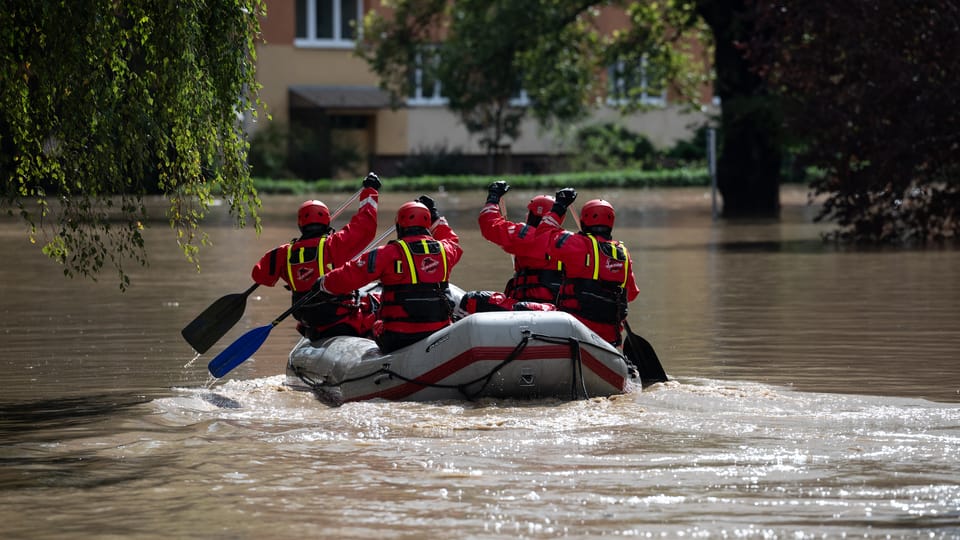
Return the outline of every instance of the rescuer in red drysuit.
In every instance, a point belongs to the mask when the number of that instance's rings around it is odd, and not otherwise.
[[[372,250],[325,275],[314,287],[331,294],[343,294],[376,280],[380,281],[382,289],[373,336],[382,352],[387,353],[412,344],[451,324],[452,305],[446,294],[451,271],[462,256],[459,239],[443,217],[439,216],[434,201],[426,196],[421,196],[417,201],[405,203],[399,209],[396,219],[397,240]]]
[[[335,232],[330,226],[331,215],[326,205],[317,199],[303,202],[298,211],[298,224],[301,236],[266,253],[252,269],[252,279],[261,285],[274,286],[281,278],[292,293],[292,303],[296,302],[311,290],[320,277],[357,256],[375,237],[377,228],[378,189],[382,185],[377,175],[371,172],[363,181],[359,208],[348,224]],[[370,309],[363,309],[354,290],[335,296],[319,295],[292,313],[298,321],[297,331],[312,340],[341,335],[362,336],[368,334],[373,323],[373,316]]]
[[[563,263],[564,279],[556,304],[559,309],[570,313],[605,340],[616,346],[621,345],[623,323],[627,315],[627,304],[638,296],[639,290],[635,280],[632,261],[624,244],[611,238],[615,217],[614,209],[609,202],[599,199],[590,200],[582,207],[580,215],[580,232],[574,233],[562,229],[560,225],[567,208],[577,198],[574,188],[564,188],[556,193],[555,204],[538,225],[538,232],[549,236],[548,254]]]
[[[514,300],[550,303],[555,303],[562,277],[561,269],[558,260],[550,259],[547,252],[549,237],[535,234],[542,218],[552,207],[555,201],[549,195],[540,195],[531,199],[527,206],[528,211],[526,223],[512,222],[506,219],[500,212],[500,199],[511,188],[505,181],[497,181],[489,186],[487,199],[478,219],[481,233],[485,239],[499,246],[507,253],[514,257],[514,276],[508,281],[504,293]]]
[[[515,273],[506,285],[504,293],[492,291],[468,291],[461,299],[458,314],[465,315],[477,312],[498,311],[553,311],[562,276],[557,261],[551,261],[547,255],[549,237],[536,235],[537,227],[542,217],[555,203],[552,197],[544,195],[534,197],[527,206],[528,211],[526,223],[511,222],[501,214],[500,199],[511,187],[504,181],[497,181],[488,186],[488,196],[477,220],[483,237],[513,256]]]

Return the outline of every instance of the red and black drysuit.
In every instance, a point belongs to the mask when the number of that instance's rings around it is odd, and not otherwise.
[[[414,343],[451,324],[452,307],[446,292],[451,270],[463,256],[458,237],[442,217],[430,225],[430,231],[421,227],[402,228],[402,237],[369,252],[326,274],[321,287],[332,294],[344,294],[376,280],[380,280],[382,291],[374,331],[374,338],[383,353],[387,353]]]
[[[560,228],[560,217],[552,211],[543,218],[537,230],[549,237],[548,254],[563,264],[564,280],[559,292],[557,306],[561,310],[570,313],[605,340],[616,346],[621,345],[623,323],[627,315],[627,304],[638,296],[639,290],[634,277],[632,261],[623,243],[608,237],[581,232],[573,233]]]
[[[483,208],[478,219],[481,234],[487,240],[499,246],[507,253],[514,257],[514,276],[507,282],[504,293],[514,300],[555,304],[562,278],[559,262],[548,255],[550,237],[545,234],[537,234],[537,227],[522,223],[511,222],[501,215],[499,206],[494,203],[487,203]]]
[[[360,206],[357,212],[345,226],[334,232],[329,229],[311,234],[306,234],[265,254],[253,268],[252,277],[254,281],[263,285],[274,286],[281,278],[291,291],[293,304],[310,291],[312,287],[321,276],[342,265],[359,254],[376,237],[378,194],[377,189],[365,188],[360,193]],[[369,334],[373,321],[373,313],[365,313],[352,289],[335,296],[317,295],[314,300],[294,311],[293,315],[299,322],[296,330],[312,340],[340,335],[363,336]]]

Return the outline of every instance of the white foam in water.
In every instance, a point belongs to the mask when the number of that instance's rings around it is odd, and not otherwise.
[[[582,522],[581,514],[615,516],[619,534],[631,536],[651,530],[642,523],[658,523],[657,531],[694,536],[809,537],[857,532],[902,534],[903,520],[918,520],[918,529],[943,532],[960,509],[960,464],[960,406],[915,399],[800,392],[761,384],[691,378],[658,385],[639,393],[580,401],[502,401],[429,403],[368,401],[328,408],[307,392],[291,391],[283,385],[284,375],[251,380],[228,380],[214,388],[178,388],[179,397],[156,401],[168,416],[187,423],[214,420],[205,436],[229,440],[234,451],[247,444],[254,455],[323,455],[315,464],[321,477],[333,467],[342,483],[387,482],[430,494],[452,489],[496,510],[496,523],[514,528],[549,507],[552,518],[565,523]],[[385,511],[401,512],[402,502],[379,502]]]

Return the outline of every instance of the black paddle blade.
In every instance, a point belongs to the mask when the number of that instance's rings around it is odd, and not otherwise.
[[[182,336],[195,351],[201,354],[207,351],[237,323],[244,313],[247,297],[258,285],[254,285],[245,292],[226,295],[217,300],[199,315],[181,331]]]
[[[640,376],[642,385],[645,386],[660,382],[666,382],[669,380],[655,351],[650,343],[639,335],[634,334],[627,329],[623,350],[625,357],[637,366]]]

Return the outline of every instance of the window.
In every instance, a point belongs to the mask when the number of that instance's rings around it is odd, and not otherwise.
[[[353,48],[362,18],[362,0],[296,0],[296,34],[295,45],[305,47]]]
[[[608,69],[608,86],[607,103],[611,105],[623,105],[632,100],[645,105],[666,106],[666,91],[662,83],[656,76],[656,70],[649,65],[645,55],[641,61],[639,66],[623,60],[618,61]]]
[[[431,74],[432,70],[425,67],[425,61],[435,66],[438,59],[435,50],[429,49],[416,53],[414,62],[415,68],[411,75],[411,93],[408,97],[407,103],[411,105],[444,105],[449,101],[442,94],[441,82]]]
[[[432,74],[433,70],[428,68],[435,67],[438,59],[435,49],[426,49],[416,54],[414,63],[415,68],[411,74],[411,91],[407,101],[407,105],[432,106],[441,106],[448,104],[448,98],[443,95],[441,81]],[[526,91],[521,88],[512,95],[508,105],[515,107],[524,107],[530,105],[530,100]],[[432,64],[424,64],[428,61]]]
[[[530,105],[530,99],[528,94],[525,89],[521,88],[513,94],[508,104],[513,107],[526,107]]]

